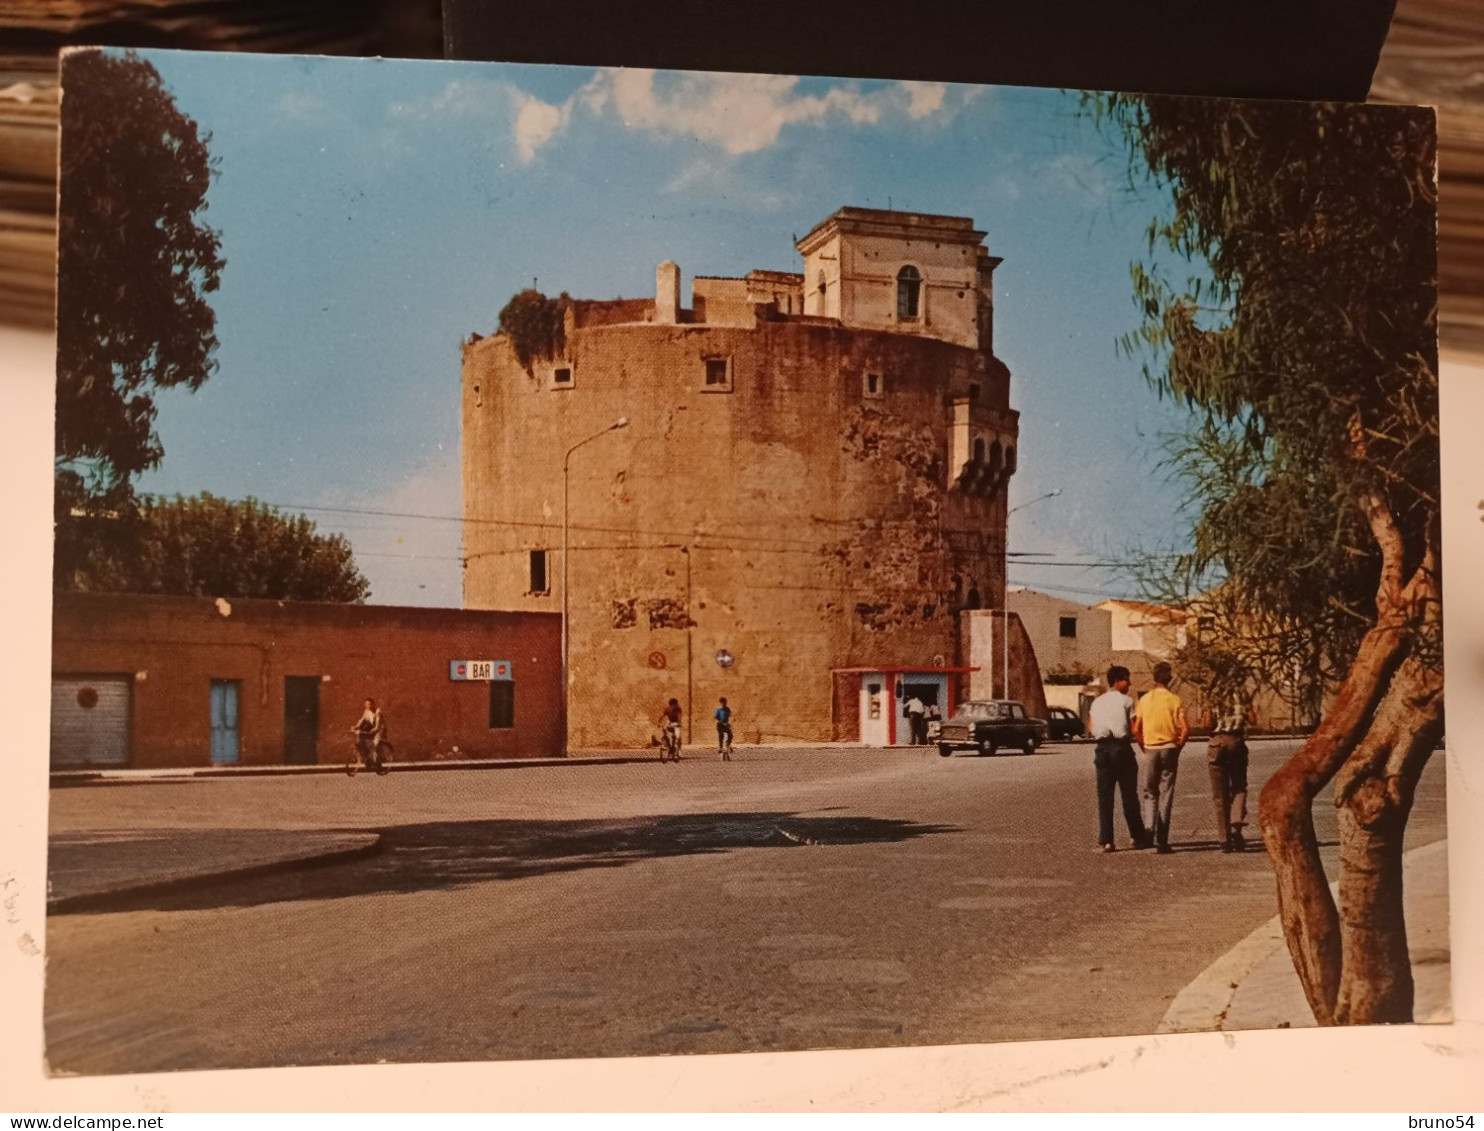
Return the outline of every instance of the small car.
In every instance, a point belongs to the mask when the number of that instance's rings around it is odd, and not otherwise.
[[[942,722],[937,743],[940,756],[949,758],[956,749],[976,749],[980,754],[992,755],[1002,748],[1017,749],[1028,755],[1033,753],[1047,738],[1047,723],[1040,719],[1029,717],[1021,703],[1008,700],[971,701],[961,703],[951,718]]]
[[[1076,712],[1064,707],[1048,707],[1048,738],[1053,741],[1073,739],[1081,736],[1086,732],[1084,724]]]

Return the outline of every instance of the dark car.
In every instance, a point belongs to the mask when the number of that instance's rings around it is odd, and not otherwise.
[[[1048,708],[1047,724],[1049,741],[1062,741],[1080,737],[1085,733],[1085,727],[1080,717],[1073,711],[1067,708],[1054,706]]]
[[[942,723],[938,738],[938,749],[941,756],[948,757],[957,749],[974,749],[989,756],[1002,748],[1016,749],[1031,755],[1047,736],[1047,725],[1045,721],[1028,716],[1021,702],[1005,700],[986,701],[967,701],[960,705],[951,718]]]

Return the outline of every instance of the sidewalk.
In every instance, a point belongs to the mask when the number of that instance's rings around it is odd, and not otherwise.
[[[49,782],[53,787],[124,782],[144,782],[190,778],[223,778],[327,774],[346,774],[346,764],[333,762],[304,765],[261,764],[155,768],[151,769],[116,768],[52,770]],[[655,753],[627,752],[545,758],[436,759],[387,763],[387,769],[393,773],[456,770],[488,770],[595,765],[610,765],[654,761]]]
[[[83,832],[52,835],[48,848],[48,914],[103,909],[132,898],[194,888],[231,879],[352,860],[376,852],[380,846],[380,835],[369,832],[321,832],[286,830],[194,830],[172,829],[151,833],[119,832]]]
[[[1277,916],[1218,959],[1176,996],[1156,1032],[1165,1033],[1316,1027],[1288,951]],[[1447,1024],[1451,1019],[1449,914],[1447,840],[1443,840],[1409,852],[1404,856],[1404,906],[1415,985],[1414,1018],[1419,1023]]]

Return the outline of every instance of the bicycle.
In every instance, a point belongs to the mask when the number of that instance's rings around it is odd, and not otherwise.
[[[680,752],[682,743],[678,724],[670,723],[663,727],[661,734],[660,751],[660,762],[681,760]]]
[[[378,776],[385,776],[389,771],[387,764],[392,749],[391,744],[384,741],[376,743],[369,753],[363,748],[360,733],[352,728],[352,741],[350,758],[346,766],[347,775],[354,777],[363,765],[369,769],[373,769]]]

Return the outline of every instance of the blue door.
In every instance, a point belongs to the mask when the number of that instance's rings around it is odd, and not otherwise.
[[[239,756],[239,736],[238,709],[240,681],[212,680],[211,685],[210,712],[211,726],[211,760],[213,764],[224,764],[237,763]]]

